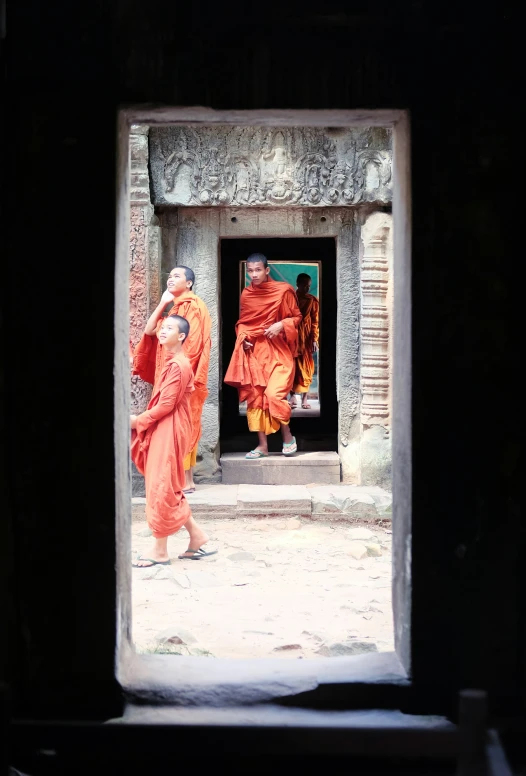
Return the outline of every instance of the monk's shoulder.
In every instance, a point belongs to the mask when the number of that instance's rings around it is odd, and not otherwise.
[[[192,371],[192,369],[190,361],[186,355],[182,350],[178,355],[177,360],[179,364],[181,371],[186,371],[188,370]]]
[[[180,352],[169,362],[172,370],[172,376],[180,379],[183,383],[187,383],[193,375],[192,365],[186,355],[182,352]]]
[[[283,296],[287,295],[288,293],[292,293],[296,297],[296,293],[294,289],[289,283],[282,281],[274,281],[276,284],[280,286],[280,290]]]
[[[252,296],[253,296],[252,286],[247,286],[249,287],[246,287],[242,290],[240,298],[240,301],[241,307],[245,301]]]

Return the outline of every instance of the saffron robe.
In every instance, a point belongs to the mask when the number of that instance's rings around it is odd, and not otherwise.
[[[189,335],[183,344],[183,349],[190,362],[194,375],[194,391],[191,398],[192,426],[192,442],[189,454],[185,461],[185,471],[195,465],[197,449],[202,430],[201,421],[203,407],[208,394],[207,385],[211,343],[211,317],[205,303],[190,290],[176,298],[169,314],[179,315],[188,320],[190,327]],[[135,350],[132,374],[138,375],[145,381],[155,385],[160,373],[164,360],[163,348],[157,338],[164,319],[162,317],[157,324],[155,336],[143,335]]]
[[[313,356],[313,347],[319,338],[319,302],[317,298],[309,293],[302,297],[298,297],[298,303],[303,319],[298,328],[298,343],[295,374],[293,392],[298,393],[307,393],[312,382],[315,366]]]
[[[146,518],[155,538],[164,538],[177,532],[187,521],[191,514],[190,507],[182,491],[185,485],[184,456],[189,452],[192,439],[191,396],[193,392],[193,371],[189,361],[182,352],[176,355],[168,353],[146,411],[137,417],[137,429],[132,431],[131,456],[137,468],[145,477],[146,499]]]
[[[297,327],[302,319],[294,289],[289,284],[279,281],[269,280],[257,286],[251,285],[243,290],[241,297],[240,317],[236,325],[236,343],[224,382],[238,389],[240,402],[247,401],[247,419],[250,431],[263,431],[267,434],[277,431],[282,423],[289,423],[291,412],[287,397],[292,387],[295,368],[294,358],[297,351]],[[264,331],[277,321],[283,321],[283,331],[271,339],[265,336]],[[246,338],[254,345],[246,351],[243,345]]]

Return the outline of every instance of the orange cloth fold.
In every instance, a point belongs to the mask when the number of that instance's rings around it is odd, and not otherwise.
[[[182,491],[185,485],[184,458],[191,450],[192,426],[190,399],[193,392],[193,372],[189,361],[182,352],[174,356],[168,353],[146,411],[137,417],[137,429],[132,431],[131,456],[140,473],[145,476],[146,499],[146,518],[155,538],[167,537],[177,532],[186,522],[191,514],[189,505]]]
[[[302,297],[298,297],[298,303],[303,319],[298,328],[298,345],[293,392],[298,393],[307,393],[312,382],[315,368],[313,356],[313,347],[319,338],[319,302],[317,298],[309,293]]]
[[[301,315],[293,288],[286,283],[270,280],[256,286],[252,285],[242,291],[240,318],[236,325],[237,338],[232,357],[224,379],[225,383],[238,389],[240,402],[247,401],[247,410],[259,410],[268,411],[269,418],[264,422],[265,427],[276,431],[280,423],[289,423],[291,410],[286,398],[292,387],[294,375],[294,357],[297,351],[297,328],[301,320]],[[277,336],[269,340],[264,333],[272,324],[282,320],[285,329]],[[242,346],[247,338],[254,346],[246,351]]]
[[[184,470],[187,471],[192,468],[196,465],[197,459],[198,446],[197,445],[184,457]]]
[[[197,447],[202,431],[201,422],[202,410],[208,394],[207,385],[211,343],[211,317],[205,303],[192,292],[187,292],[174,300],[174,304],[168,314],[175,314],[186,318],[190,325],[190,333],[183,345],[183,350],[190,362],[194,376],[194,391],[191,398],[192,428],[192,440],[191,449]],[[164,360],[163,348],[158,341],[157,335],[162,325],[163,318],[157,323],[156,334],[152,336],[144,334],[134,351],[132,374],[137,375],[154,386],[159,376]]]

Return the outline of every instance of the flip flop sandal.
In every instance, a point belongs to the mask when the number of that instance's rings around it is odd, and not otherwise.
[[[196,489],[194,486],[193,488],[185,489],[183,489],[182,493],[189,494],[194,493]]]
[[[218,550],[207,552],[201,548],[196,550],[192,549],[188,549],[184,554],[178,556],[179,559],[183,559],[200,560],[201,558],[217,554]],[[192,552],[192,555],[187,554]]]
[[[161,565],[166,566],[171,564],[170,559],[166,561],[156,561],[156,560],[140,556],[136,558],[136,561],[147,561],[150,565],[139,565],[136,563],[132,563],[133,568],[150,568],[156,565]]]
[[[284,443],[283,446],[282,453],[284,456],[288,456],[292,455],[297,452],[297,444],[296,439],[297,438],[293,437],[293,441],[290,443]]]
[[[260,459],[263,458],[268,457],[268,453],[263,453],[257,450],[253,450],[246,454],[245,459],[252,460]]]

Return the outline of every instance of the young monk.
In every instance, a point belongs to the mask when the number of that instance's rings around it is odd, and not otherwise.
[[[312,280],[308,274],[300,273],[296,279],[298,305],[303,318],[298,330],[298,347],[293,390],[290,404],[293,409],[296,405],[295,394],[301,394],[301,408],[310,409],[308,401],[308,392],[313,379],[315,366],[312,354],[318,351],[319,331],[319,302],[317,298],[309,293]]]
[[[131,454],[137,469],[145,476],[146,494],[146,517],[154,538],[154,545],[147,558],[139,557],[133,565],[140,568],[156,565],[170,565],[167,547],[168,537],[176,533],[184,526],[190,535],[188,550],[177,557],[196,560],[216,553],[202,550],[209,538],[192,517],[189,505],[183,492],[185,477],[183,462],[192,442],[193,436],[190,398],[193,391],[193,372],[190,362],[183,352],[183,344],[190,331],[189,323],[185,318],[171,314],[163,323],[159,332],[159,341],[164,348],[165,358],[147,410],[138,416],[130,415],[132,434]]]
[[[246,459],[257,459],[268,456],[267,435],[281,429],[284,455],[293,455],[297,450],[296,439],[292,435],[289,425],[291,410],[287,397],[292,388],[294,373],[294,361],[297,345],[297,328],[301,319],[294,290],[289,284],[269,279],[269,264],[263,254],[257,253],[247,257],[247,271],[252,284],[242,291],[240,317],[236,325],[237,340],[224,382],[238,389],[240,402],[247,401],[247,419],[249,429],[258,433],[258,445],[246,455]]]
[[[211,341],[211,317],[205,303],[192,291],[195,280],[194,272],[186,266],[177,266],[170,273],[167,283],[167,289],[163,294],[159,303],[147,322],[143,336],[135,349],[132,373],[155,385],[160,373],[164,360],[164,349],[158,338],[164,312],[168,305],[172,305],[170,313],[182,316],[187,319],[190,325],[190,333],[184,343],[184,351],[191,364],[194,376],[194,390],[191,396],[192,436],[190,451],[184,460],[185,476],[184,493],[191,493],[195,491],[193,472],[196,463],[198,444],[201,434],[201,419],[204,403],[208,394],[207,386]]]

